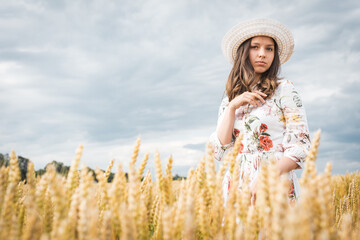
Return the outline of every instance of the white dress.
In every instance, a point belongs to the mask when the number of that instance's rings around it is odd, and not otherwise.
[[[310,142],[306,114],[301,99],[294,86],[289,80],[279,80],[279,84],[273,96],[267,100],[262,106],[255,108],[248,104],[237,109],[235,113],[235,118],[232,143],[225,145],[221,145],[217,135],[217,131],[223,119],[223,114],[229,103],[228,96],[223,99],[220,106],[216,131],[209,137],[214,149],[215,160],[221,161],[226,155],[228,151],[232,151],[235,137],[242,133],[243,137],[242,144],[240,148],[238,158],[240,158],[240,177],[239,188],[242,186],[245,173],[249,178],[249,185],[253,182],[258,175],[261,168],[261,161],[268,161],[274,157],[278,160],[285,156],[295,161],[298,165],[297,169],[303,168],[303,163],[310,147]],[[289,190],[289,198],[294,202],[300,195],[300,187],[294,169],[288,173],[288,178],[292,183]],[[230,181],[230,175],[227,171],[223,183],[223,191],[226,203]]]

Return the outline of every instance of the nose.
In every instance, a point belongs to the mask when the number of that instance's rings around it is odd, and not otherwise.
[[[264,48],[260,48],[258,54],[260,55],[258,56],[262,58],[265,57],[265,49]]]

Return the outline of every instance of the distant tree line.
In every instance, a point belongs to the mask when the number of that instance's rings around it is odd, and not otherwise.
[[[68,173],[70,169],[70,166],[67,166],[60,162],[53,160],[53,161],[47,164],[44,168],[36,170],[35,172],[36,176],[40,176],[44,174],[48,165],[53,165],[55,168],[56,172],[66,177],[67,177]],[[28,163],[30,160],[21,156],[18,156],[18,162],[21,174],[21,181],[26,180],[26,176],[28,167]],[[0,152],[0,168],[3,166],[8,166],[9,164],[9,155],[7,154],[1,154]],[[173,180],[178,180],[185,179],[185,178],[176,174],[173,178]],[[111,172],[108,179],[108,182],[112,182],[112,181],[114,177],[114,173]],[[92,169],[88,167],[88,170],[91,171],[94,177],[95,181],[97,181],[95,171]],[[125,175],[126,179],[128,179],[128,175],[126,172]]]

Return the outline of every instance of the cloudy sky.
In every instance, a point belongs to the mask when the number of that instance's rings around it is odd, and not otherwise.
[[[227,77],[231,67],[222,54],[220,46],[223,35],[234,25],[244,20],[260,17],[273,18],[282,22],[290,28],[295,38],[295,51],[290,61],[282,66],[282,76],[292,81],[301,95],[306,108],[311,136],[318,128],[323,129],[317,165],[322,172],[327,161],[333,162],[333,173],[342,174],[360,169],[360,41],[360,5],[358,0],[342,1],[308,0],[304,1],[274,0],[243,1],[197,0],[191,1],[145,0],[101,1],[97,0],[39,1],[17,0],[0,2],[0,153],[8,153],[13,149],[20,155],[31,159],[37,168],[41,168],[54,159],[69,165],[73,159],[78,145],[84,144],[83,163],[91,167],[105,168],[112,158],[127,166],[136,140],[140,135],[142,142],[139,160],[148,151],[151,155],[149,168],[153,168],[153,157],[157,148],[164,163],[172,153],[174,160],[174,173],[185,175],[190,167],[195,167],[205,152],[205,145],[211,133],[215,130],[218,110]]]

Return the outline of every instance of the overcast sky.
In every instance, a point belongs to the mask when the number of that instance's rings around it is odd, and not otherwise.
[[[291,59],[282,66],[282,76],[292,81],[303,99],[307,114],[311,137],[317,129],[322,128],[321,144],[317,162],[318,170],[322,172],[327,161],[333,162],[333,173],[342,174],[360,169],[360,7],[359,0],[343,1],[309,0],[305,1],[278,0],[238,1],[183,0],[179,1],[159,0],[95,1],[90,0],[46,1],[0,1],[0,153],[8,153],[13,149],[20,155],[33,161],[37,170],[54,159],[70,165],[79,144],[84,144],[83,163],[91,167],[106,168],[112,158],[127,166],[137,137],[141,136],[142,142],[139,161],[147,151],[151,155],[149,168],[153,168],[153,158],[155,150],[159,150],[163,163],[172,153],[174,160],[174,172],[185,176],[190,167],[195,167],[205,152],[205,145],[211,133],[215,130],[218,109],[231,66],[221,54],[221,38],[234,25],[244,20],[260,17],[272,18],[282,22],[292,31],[295,39],[295,50]]]

